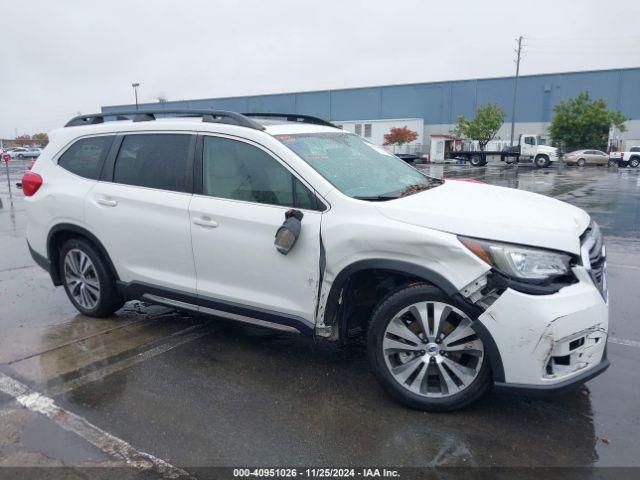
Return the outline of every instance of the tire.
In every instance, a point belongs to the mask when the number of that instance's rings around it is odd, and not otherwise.
[[[584,167],[586,163],[585,159],[581,158],[577,160],[576,165],[580,167]]]
[[[74,238],[65,242],[59,252],[59,270],[67,296],[78,311],[86,316],[95,317],[108,317],[123,306],[124,300],[118,292],[116,285],[115,278],[103,257],[89,241],[78,238]]]
[[[535,158],[535,165],[540,168],[548,167],[550,163],[549,158],[545,155],[539,155],[539,156]]]
[[[23,154],[19,154],[16,156],[20,159],[23,159],[24,157],[24,155]]]
[[[479,155],[472,155],[469,160],[469,163],[473,166],[480,166],[484,165],[482,157]]]
[[[608,162],[608,167],[611,167],[618,166],[618,164],[615,160],[611,159]]]
[[[640,158],[636,157],[629,159],[628,165],[633,168],[637,168],[640,164]]]
[[[474,319],[467,306],[450,298],[437,288],[426,285],[417,285],[402,289],[384,299],[374,310],[367,334],[367,349],[370,365],[376,377],[388,393],[405,405],[417,409],[436,412],[444,412],[459,409],[475,401],[483,395],[491,383],[491,373],[488,357],[483,344],[470,327]],[[419,315],[411,312],[421,312],[428,318],[430,312],[432,318],[441,318],[444,325],[453,326],[457,321],[457,326],[443,337],[433,320],[424,324],[418,320]],[[453,345],[447,345],[447,338],[452,338]],[[439,310],[443,315],[437,316]]]

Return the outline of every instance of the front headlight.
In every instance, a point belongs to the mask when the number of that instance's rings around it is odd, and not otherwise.
[[[516,280],[534,282],[544,281],[552,278],[569,274],[571,270],[571,256],[564,253],[541,249],[459,236],[460,241],[477,256],[505,276]]]

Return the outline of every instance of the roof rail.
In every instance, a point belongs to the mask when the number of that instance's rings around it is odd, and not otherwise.
[[[318,117],[307,115],[296,114],[288,113],[243,113],[242,115],[246,117],[257,118],[280,118],[285,120],[289,122],[295,122],[313,124],[327,126],[337,128],[334,124]]]
[[[135,122],[152,121],[156,120],[157,116],[194,117],[202,117],[202,122],[220,123],[236,125],[263,131],[265,127],[257,122],[241,114],[234,112],[215,110],[198,110],[194,109],[174,110],[146,110],[106,112],[95,114],[80,115],[73,118],[66,123],[65,127],[100,124],[106,121],[114,121],[110,118],[115,117],[115,121],[124,120],[131,120]]]

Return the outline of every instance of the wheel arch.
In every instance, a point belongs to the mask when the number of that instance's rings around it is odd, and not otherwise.
[[[82,238],[87,240],[93,244],[105,260],[111,272],[116,280],[120,280],[117,272],[105,247],[95,235],[85,228],[72,223],[59,223],[50,229],[47,239],[47,256],[51,266],[50,274],[53,282],[56,286],[62,285],[62,277],[59,268],[59,249],[65,241],[71,238]]]
[[[358,282],[358,287],[364,281],[369,281],[375,274],[397,278],[396,283],[407,284],[424,282],[433,285],[450,295],[455,294],[457,290],[453,284],[440,274],[426,267],[409,262],[397,260],[373,258],[356,261],[342,268],[335,277],[327,295],[323,310],[323,322],[326,327],[332,328],[342,343],[346,341],[348,326],[351,320],[342,314],[340,307],[348,302],[341,300],[344,294],[356,289],[353,280]]]
[[[324,324],[337,330],[339,340],[344,343],[347,339],[349,319],[339,313],[340,300],[350,280],[360,274],[365,274],[369,272],[386,272],[391,275],[397,275],[404,276],[411,280],[399,288],[403,288],[414,283],[423,283],[431,285],[439,289],[447,295],[468,306],[468,313],[472,314],[476,319],[473,323],[473,327],[479,338],[483,341],[491,367],[493,378],[496,382],[504,381],[504,369],[502,359],[498,348],[489,331],[478,318],[482,314],[483,310],[467,301],[453,284],[441,274],[427,267],[406,261],[385,259],[367,259],[354,262],[343,268],[336,276],[331,286],[324,309]],[[392,290],[387,294],[393,294]]]

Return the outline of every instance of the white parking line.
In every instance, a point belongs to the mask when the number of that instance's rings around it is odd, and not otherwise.
[[[614,337],[608,337],[608,342],[615,344],[640,348],[640,341],[631,340],[627,339],[623,339]]]
[[[97,448],[135,468],[142,470],[154,470],[166,478],[191,478],[188,472],[172,465],[165,461],[147,453],[139,451],[122,439],[116,437],[94,425],[85,419],[55,404],[53,399],[33,391],[17,380],[0,372],[0,391],[13,397],[19,404],[32,411],[42,414],[64,429],[78,435]]]

